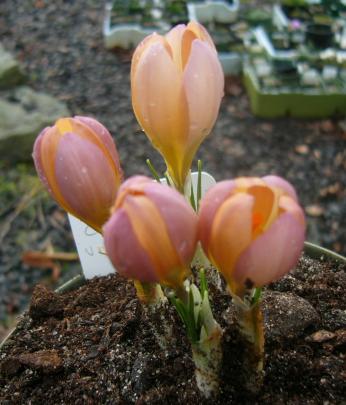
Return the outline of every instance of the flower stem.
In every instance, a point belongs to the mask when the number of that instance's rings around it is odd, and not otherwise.
[[[199,389],[206,399],[218,394],[219,388],[219,373],[221,366],[222,358],[221,339],[223,331],[213,316],[209,300],[208,285],[204,269],[200,269],[199,273],[200,283],[200,287],[186,279],[182,285],[176,287],[170,296],[171,302],[175,307],[186,328],[188,339],[190,340],[192,351],[192,357],[195,364],[195,373],[197,385]]]
[[[153,176],[158,183],[161,183],[160,177],[158,173],[151,162],[150,159],[146,159],[146,163]]]
[[[197,212],[199,211],[200,203],[200,201],[202,197],[202,161],[200,160],[198,160],[198,172],[197,191],[197,205],[196,203],[197,208]]]
[[[246,385],[249,390],[253,392],[257,392],[262,384],[263,380],[264,347],[264,333],[263,316],[260,307],[260,290],[256,290],[250,303],[247,302],[236,295],[232,294],[233,299],[236,309],[237,322],[240,333],[245,338],[246,348],[246,357],[244,363],[244,370],[247,375],[247,380]]]
[[[172,327],[173,322],[170,318],[168,307],[168,300],[164,295],[160,285],[155,283],[143,283],[137,280],[135,280],[134,284],[137,292],[137,296],[144,305],[143,308],[149,324],[157,342],[161,349],[165,350],[174,344],[173,330]]]
[[[139,300],[143,303],[147,305],[157,305],[166,300],[160,285],[156,283],[148,283],[142,282],[138,280],[135,280],[134,283]]]
[[[199,389],[206,399],[218,394],[219,388],[219,375],[222,358],[221,342],[222,332],[220,327],[217,323],[213,332],[207,336],[192,344],[192,355],[195,366],[195,373],[197,385]]]

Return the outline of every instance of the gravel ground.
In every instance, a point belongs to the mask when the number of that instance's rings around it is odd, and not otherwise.
[[[22,63],[29,76],[29,84],[37,90],[47,92],[66,102],[72,114],[92,115],[109,128],[116,141],[126,176],[138,173],[149,174],[144,160],[149,156],[158,169],[163,171],[164,167],[159,156],[152,148],[135,120],[131,107],[129,78],[130,54],[126,52],[109,52],[104,49],[102,39],[103,2],[94,0],[57,0],[53,2],[41,0],[1,0],[0,5],[0,37],[5,47],[14,53]],[[205,169],[213,174],[217,180],[243,175],[262,175],[273,173],[284,176],[295,185],[308,217],[308,239],[341,253],[346,254],[346,200],[345,196],[346,136],[337,121],[304,121],[292,119],[266,120],[255,118],[250,112],[248,100],[239,78],[230,78],[226,84],[226,92],[215,128],[198,153],[198,157],[203,159]],[[40,278],[49,276],[50,272],[24,266],[20,259],[23,249],[43,249],[50,240],[56,250],[73,251],[74,247],[72,237],[66,232],[68,225],[64,216],[54,203],[41,196],[31,204],[31,213],[24,211],[13,220],[0,249],[0,320],[21,309],[25,303],[34,283]],[[10,199],[0,212],[2,224],[7,221],[24,191],[18,187],[18,191],[12,193]],[[19,182],[18,167],[2,167],[0,173],[2,181],[10,177]],[[78,270],[78,265],[73,265],[63,271],[63,280]]]

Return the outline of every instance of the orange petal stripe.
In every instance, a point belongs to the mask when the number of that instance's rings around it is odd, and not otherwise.
[[[253,198],[249,195],[245,193],[239,193],[225,200],[225,202],[220,206],[215,215],[211,231],[211,235],[208,255],[212,261],[225,277],[228,283],[232,285],[232,273],[236,260],[243,250],[251,243],[252,237],[252,212]]]
[[[122,207],[127,213],[135,234],[140,244],[150,257],[155,269],[157,275],[162,284],[175,288],[180,287],[186,276],[188,271],[185,266],[181,261],[176,251],[173,246],[168,234],[167,228],[156,206],[144,195],[137,195],[133,197],[129,194],[124,201]]]
[[[273,190],[267,186],[256,186],[258,185],[248,188],[247,192],[254,197],[253,216],[253,220],[257,222],[255,227],[253,229],[253,239],[255,239],[258,235],[266,230],[276,218],[278,213],[278,199],[276,195],[274,190]]]
[[[181,51],[181,70],[185,70],[184,69],[188,61],[190,55],[192,44],[192,42],[197,38],[196,33],[190,30],[185,30],[185,31],[182,38]]]

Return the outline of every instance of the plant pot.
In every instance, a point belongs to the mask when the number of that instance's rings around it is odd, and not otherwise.
[[[315,47],[319,49],[325,49],[332,46],[334,37],[334,32],[333,34],[332,26],[327,24],[312,23],[307,25],[306,30],[306,37],[307,41],[311,43]]]
[[[183,403],[203,403],[194,381],[190,350],[178,318],[176,316],[176,343],[164,353],[157,349],[146,322],[142,318],[140,306],[129,283],[112,276],[90,280],[86,286],[83,276],[77,276],[58,290],[67,304],[63,318],[57,319],[53,317],[33,322],[25,315],[11,336],[1,344],[0,369],[0,399],[7,400],[10,394],[19,401],[48,402],[80,401],[82,395],[84,403],[139,403]],[[225,342],[231,341],[230,351],[226,350],[222,378],[225,382],[222,397],[212,402],[218,405],[231,401],[235,403],[276,402],[319,403],[335,397],[336,402],[342,397],[341,378],[342,363],[338,357],[342,336],[340,326],[333,321],[335,328],[330,331],[322,330],[318,313],[307,301],[298,295],[310,290],[315,302],[325,309],[324,301],[329,295],[324,283],[328,282],[336,288],[332,291],[342,295],[342,289],[334,283],[342,283],[342,267],[346,262],[344,257],[312,244],[305,243],[305,254],[326,261],[327,279],[312,270],[313,262],[308,258],[302,259],[305,266],[297,278],[293,273],[269,288],[263,299],[263,309],[266,319],[267,354],[266,383],[261,391],[254,395],[243,389],[241,379],[241,346],[234,339],[232,329],[225,329]],[[230,306],[230,299],[227,294],[212,290],[214,298],[214,310]],[[292,319],[292,298],[296,306],[296,318]],[[341,322],[342,316],[335,309],[334,314]],[[227,318],[231,314],[225,310],[222,316]],[[307,388],[307,374],[312,378]],[[282,381],[287,381],[288,386],[281,386]],[[269,308],[276,309],[275,317]],[[58,368],[52,368],[53,359]],[[314,353],[319,353],[320,357],[315,359]],[[99,311],[105,314],[105,318],[99,315]],[[316,371],[311,365],[317,363]],[[279,385],[270,385],[273,380]],[[325,322],[331,322],[328,316]],[[293,324],[286,325],[287,320]],[[301,393],[302,386],[306,391]]]

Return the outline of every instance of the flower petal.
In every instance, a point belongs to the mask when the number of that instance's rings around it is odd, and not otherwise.
[[[42,161],[41,150],[41,146],[45,133],[51,129],[51,127],[45,127],[47,128],[43,129],[36,139],[34,144],[32,157],[33,157],[34,162],[37,173],[38,174],[40,179],[45,186],[52,195],[52,191],[51,189],[43,167]]]
[[[168,165],[172,166],[181,177],[182,165],[182,158],[185,154],[185,145],[188,133],[188,125],[187,104],[182,86],[181,73],[164,46],[160,43],[154,43],[145,51],[138,63],[132,82],[132,97],[133,107],[137,118],[147,135],[157,149],[162,153]]]
[[[189,59],[185,68],[183,78],[183,84],[185,91],[188,105],[189,127],[189,144],[196,149],[207,135],[209,134],[215,122],[223,95],[224,83],[224,75],[219,61],[215,53],[208,44],[197,39],[193,41]]]
[[[183,69],[182,58],[182,38],[184,33],[187,27],[183,24],[179,24],[170,30],[165,36],[165,38],[170,47],[172,53],[172,57],[174,62],[180,69],[181,70]]]
[[[262,180],[266,182],[265,183],[271,187],[279,188],[279,189],[283,190],[286,194],[290,196],[296,201],[298,201],[298,198],[296,192],[294,188],[289,182],[282,178],[278,176],[273,175],[269,175],[269,176],[262,177]]]
[[[253,233],[252,237],[255,238],[259,234],[267,229],[276,218],[278,213],[278,205],[279,195],[275,194],[275,189],[271,189],[270,187],[264,185],[264,186],[255,185],[248,188],[247,192],[254,197],[253,216]]]
[[[252,284],[256,286],[262,286],[278,279],[288,272],[296,263],[302,250],[305,237],[305,227],[300,224],[290,213],[284,213],[274,222],[268,230],[251,243],[251,244],[238,258],[233,275],[234,281],[239,284]]]
[[[239,255],[251,243],[252,223],[252,209],[254,202],[254,198],[248,194],[242,193],[238,193],[225,201],[219,208],[216,213],[212,228],[212,232],[208,249],[207,255],[223,275],[231,286],[233,285],[233,270]]]
[[[132,58],[131,67],[131,84],[137,69],[138,64],[143,54],[148,48],[151,45],[155,43],[159,42],[163,44],[165,42],[163,37],[155,32],[143,39],[136,48]]]
[[[305,226],[306,220],[305,222],[305,217],[303,209],[301,208],[297,202],[290,197],[283,195],[285,196],[281,196],[279,203],[279,207],[281,211],[289,213],[297,219],[301,224],[301,225]]]
[[[217,52],[213,41],[207,30],[200,24],[195,21],[190,21],[187,26],[187,29],[195,33],[196,37],[202,40],[207,42],[214,51]]]
[[[106,222],[109,216],[109,209],[115,200],[117,188],[112,186],[116,183],[115,172],[112,165],[109,165],[102,151],[92,142],[87,139],[84,139],[73,133],[65,133],[63,137],[61,138],[56,152],[54,164],[57,187],[63,198],[63,207],[79,218],[88,218],[89,222],[95,229],[99,230],[101,225]]]
[[[137,239],[142,247],[148,254],[154,266],[156,275],[162,284],[175,288],[181,285],[187,274],[186,263],[182,262],[181,258],[177,253],[168,232],[167,225],[161,216],[159,211],[153,202],[145,195],[127,196],[122,207],[127,214],[134,230]]]
[[[107,253],[114,266],[120,274],[127,278],[140,280],[143,282],[149,282],[153,283],[159,281],[155,272],[154,266],[149,256],[143,249],[135,235],[132,225],[125,211],[120,208],[108,221],[103,228],[105,247]]]
[[[217,184],[208,190],[208,191],[201,201],[199,213],[199,220],[198,237],[202,244],[204,250],[207,252],[211,233],[212,226],[215,214],[219,208],[224,202],[226,198],[230,196],[235,187],[234,181],[230,180],[226,180],[217,183]]]
[[[194,32],[190,30],[185,30],[182,37],[181,42],[181,62],[182,70],[184,69],[190,57],[191,50],[193,41],[198,38]]]
[[[183,263],[189,263],[192,259],[195,252],[197,240],[197,216],[190,205],[188,204],[183,196],[170,187],[161,185],[157,183],[152,183],[145,186],[145,193],[156,206],[160,213],[166,224],[168,233],[175,249]]]
[[[112,158],[117,169],[118,176],[122,179],[122,170],[120,166],[120,162],[119,155],[112,137],[107,128],[100,123],[96,120],[90,117],[78,116],[73,117],[79,121],[88,126],[101,140],[104,144],[108,150]]]
[[[234,180],[236,185],[237,191],[239,191],[246,192],[247,190],[248,189],[253,186],[261,186],[265,185],[265,183],[262,179],[255,177],[239,177]]]

